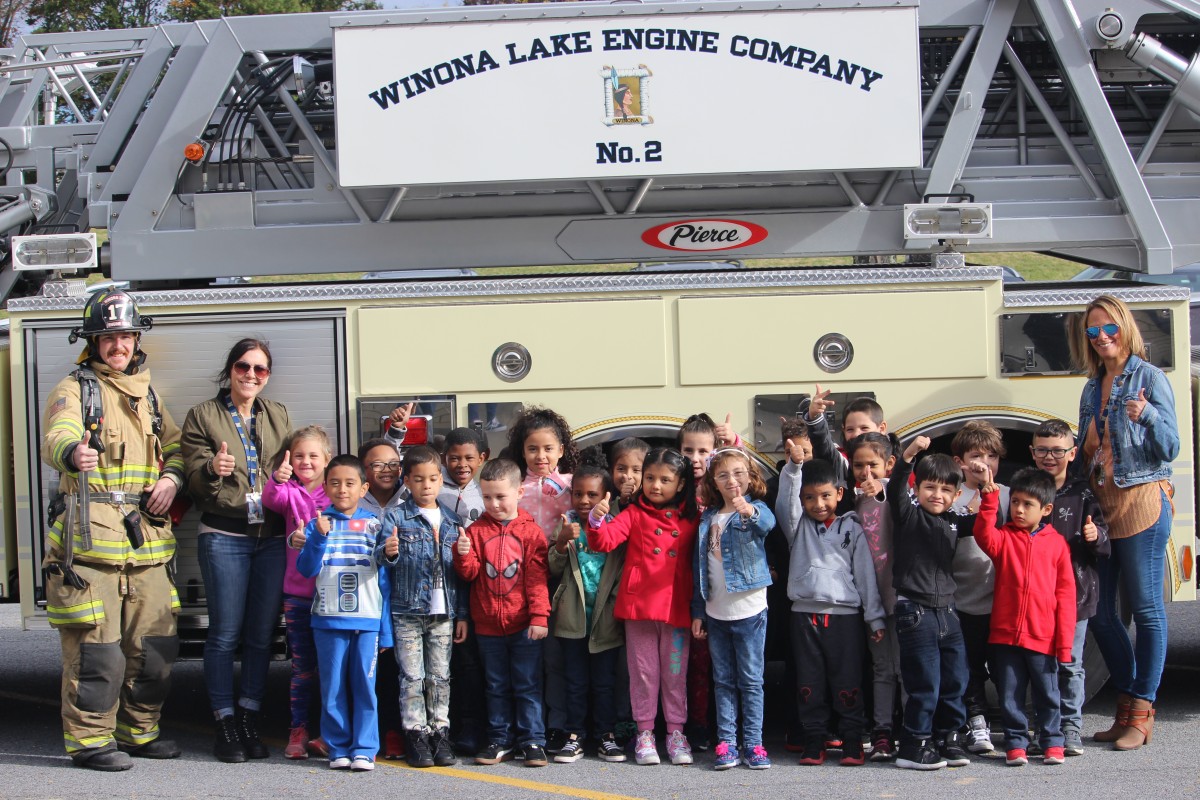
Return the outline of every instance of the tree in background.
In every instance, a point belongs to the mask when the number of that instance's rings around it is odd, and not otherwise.
[[[0,10],[11,3],[20,3],[13,12],[14,17],[20,13],[28,1],[26,24],[35,32],[57,32],[79,30],[101,30],[142,27],[166,21],[185,22],[229,16],[242,16],[323,11],[346,11],[376,9],[381,7],[376,0],[0,0]]]
[[[0,47],[12,47],[15,37],[20,27],[20,23],[27,12],[27,0],[0,0]]]

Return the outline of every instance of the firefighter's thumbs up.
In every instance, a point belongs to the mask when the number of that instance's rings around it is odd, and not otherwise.
[[[226,442],[222,442],[219,451],[213,457],[211,463],[212,470],[218,477],[227,477],[232,474],[236,466],[236,462],[234,458],[228,451],[228,447]]]
[[[398,528],[393,526],[391,533],[388,537],[385,544],[385,555],[389,558],[395,558],[398,554],[399,549]]]
[[[94,470],[98,465],[98,455],[97,451],[91,448],[89,444],[91,436],[91,431],[85,431],[82,436],[81,442],[76,446],[73,452],[72,457],[75,466],[78,471],[87,471]]]
[[[461,527],[459,527],[459,535],[456,546],[458,554],[464,556],[471,552],[471,541],[465,530]]]

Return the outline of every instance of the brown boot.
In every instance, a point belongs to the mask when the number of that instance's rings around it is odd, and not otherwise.
[[[1143,745],[1151,742],[1153,732],[1155,711],[1151,701],[1140,699],[1133,699],[1128,714],[1128,726],[1124,734],[1113,743],[1114,750],[1126,751],[1139,749]]]
[[[1113,724],[1108,730],[1099,732],[1093,735],[1093,740],[1099,742],[1114,742],[1124,734],[1128,725],[1128,714],[1132,700],[1131,696],[1120,692],[1117,697],[1117,707]]]

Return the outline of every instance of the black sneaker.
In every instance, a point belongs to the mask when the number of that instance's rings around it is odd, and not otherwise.
[[[571,763],[580,759],[583,755],[583,743],[576,734],[571,734],[558,752],[554,756],[555,763]]]
[[[264,759],[269,757],[269,751],[260,738],[257,729],[258,711],[247,709],[239,706],[236,714],[238,736],[245,751],[245,757],[252,759]]]
[[[449,736],[449,730],[445,728],[432,732],[430,738],[433,748],[433,760],[435,765],[441,767],[451,766],[457,763],[457,759],[454,754]]]
[[[947,766],[947,762],[942,759],[930,741],[926,739],[911,739],[907,738],[900,744],[896,761],[896,766],[903,769],[924,770],[937,770]]]
[[[687,723],[684,728],[684,733],[692,750],[694,751],[705,752],[709,750],[711,745],[711,738],[708,730],[706,726],[694,723]]]
[[[435,761],[431,748],[428,734],[420,730],[414,729],[406,732],[406,761],[410,767],[419,768],[426,768],[435,766]]]
[[[508,745],[497,742],[491,742],[475,756],[475,763],[483,765],[493,765],[513,758],[514,748]]]
[[[226,763],[241,763],[247,760],[246,750],[239,737],[238,726],[234,716],[230,715],[219,719],[214,748],[214,756],[220,761]]]
[[[551,755],[555,755],[561,751],[568,739],[568,735],[566,731],[552,728],[547,731],[547,742],[544,748],[545,752]]]
[[[521,746],[522,756],[526,767],[543,767],[548,764],[548,760],[546,752],[541,745],[534,743],[527,743]]]
[[[972,762],[965,747],[965,740],[961,733],[955,731],[948,734],[940,745],[939,750],[940,755],[949,767],[960,767],[968,765]]]
[[[606,733],[601,739],[597,749],[597,756],[602,760],[606,762],[623,762],[627,760],[625,752],[612,733]]]

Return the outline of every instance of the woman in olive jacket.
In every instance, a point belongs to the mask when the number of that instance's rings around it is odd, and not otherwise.
[[[270,378],[271,358],[267,343],[248,338],[235,343],[217,380],[222,386],[216,397],[191,408],[184,423],[181,441],[189,492],[201,514],[197,549],[205,588],[209,625],[204,654],[205,682],[218,727],[214,755],[223,762],[242,762],[249,758],[265,758],[269,754],[257,733],[257,718],[265,691],[271,642],[279,621],[285,563],[284,519],[262,507],[261,490],[290,434],[291,424],[286,407],[259,396]],[[240,644],[242,652],[241,692],[235,708],[233,661]]]

